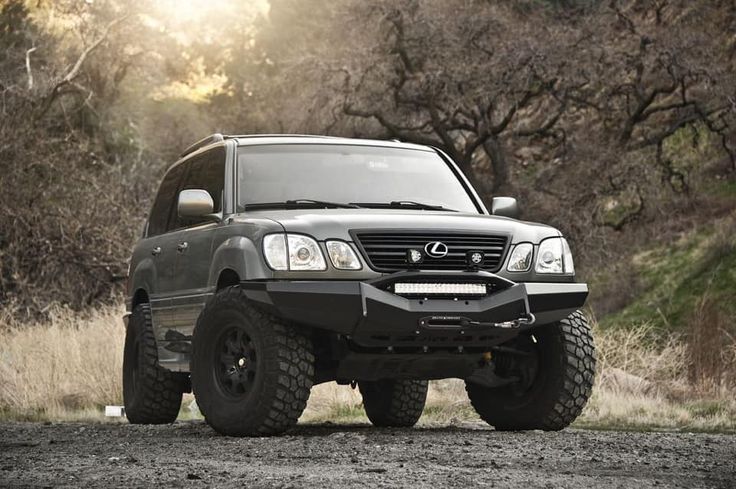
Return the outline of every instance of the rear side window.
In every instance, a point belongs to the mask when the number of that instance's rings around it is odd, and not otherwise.
[[[202,189],[207,191],[213,199],[215,213],[220,212],[222,208],[225,174],[225,148],[215,148],[184,163],[187,169],[185,177],[179,191],[190,189]],[[171,228],[173,229],[187,227],[199,224],[203,222],[209,222],[205,219],[180,218],[174,209],[174,217]]]
[[[166,232],[171,210],[174,205],[177,198],[177,192],[184,170],[184,166],[180,164],[171,169],[165,176],[160,186],[149,217],[148,236],[154,236]]]

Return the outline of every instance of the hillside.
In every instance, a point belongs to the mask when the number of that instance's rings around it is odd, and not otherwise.
[[[647,322],[659,329],[685,331],[701,311],[703,304],[707,303],[728,318],[736,318],[736,214],[729,217],[709,222],[683,235],[677,241],[658,244],[635,254],[629,259],[628,264],[634,272],[635,283],[631,284],[637,297],[629,305],[618,311],[599,318],[603,327],[626,327]]]

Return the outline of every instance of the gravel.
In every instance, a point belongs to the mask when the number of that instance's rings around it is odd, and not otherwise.
[[[736,436],[714,434],[589,431],[571,429],[553,433],[537,432],[501,433],[477,424],[458,427],[399,429],[376,429],[368,426],[320,425],[300,425],[287,435],[273,438],[230,438],[219,436],[200,420],[160,426],[134,426],[123,423],[95,424],[67,423],[0,423],[0,487],[9,487],[293,487],[433,487],[631,487],[736,488]]]

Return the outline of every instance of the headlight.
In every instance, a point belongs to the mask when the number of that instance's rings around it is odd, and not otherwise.
[[[522,243],[517,245],[516,245],[509,259],[509,262],[507,266],[507,270],[513,272],[524,272],[529,270],[531,266],[533,253],[533,245],[530,243]]]
[[[264,237],[263,244],[264,255],[267,262],[270,267],[275,270],[288,270],[288,266],[285,234],[271,234]]]
[[[310,271],[326,270],[326,264],[322,253],[316,241],[308,236],[292,234],[272,234],[264,237],[263,245],[265,258],[269,266],[275,270]]]
[[[568,244],[564,238],[550,238],[541,242],[539,247],[535,269],[536,273],[551,274],[574,274],[574,267],[572,257]]]
[[[326,246],[330,259],[334,267],[338,269],[353,270],[360,270],[362,266],[357,256],[349,244],[343,241],[327,241]]]

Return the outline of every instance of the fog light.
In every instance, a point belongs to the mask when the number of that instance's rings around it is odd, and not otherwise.
[[[487,292],[486,284],[478,283],[396,283],[394,286],[394,291],[396,294],[419,295],[485,295]]]
[[[407,249],[406,259],[409,264],[419,264],[423,262],[424,257],[423,253],[419,250],[415,249]]]
[[[484,252],[480,251],[468,251],[466,255],[466,260],[467,264],[471,267],[480,267],[484,260]]]

